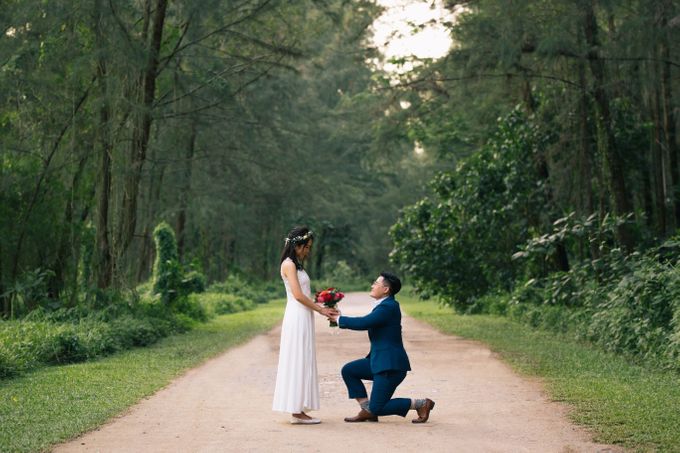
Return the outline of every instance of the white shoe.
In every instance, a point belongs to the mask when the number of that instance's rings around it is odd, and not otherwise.
[[[322,423],[320,419],[313,418],[307,419],[303,419],[295,417],[291,417],[290,423],[293,424],[306,424],[304,425],[311,424],[317,424]]]

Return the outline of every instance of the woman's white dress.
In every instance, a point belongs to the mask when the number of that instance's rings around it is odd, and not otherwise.
[[[306,411],[319,409],[319,389],[316,357],[315,338],[314,311],[296,300],[292,293],[290,285],[286,277],[282,275],[286,290],[287,300],[281,331],[280,349],[277,376],[273,404],[273,410],[289,413],[298,413]],[[297,275],[303,293],[311,298],[310,278],[304,270],[298,270]]]

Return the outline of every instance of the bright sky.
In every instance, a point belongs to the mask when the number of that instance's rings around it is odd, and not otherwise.
[[[403,57],[414,55],[423,58],[439,58],[446,55],[451,45],[451,41],[448,31],[441,23],[445,21],[453,21],[453,14],[445,8],[441,0],[375,0],[378,4],[387,9],[373,24],[374,32],[373,43],[381,50],[387,59]],[[411,65],[401,68],[387,62],[383,68],[389,72],[404,72],[410,69]],[[412,34],[415,26],[427,24],[422,31]]]

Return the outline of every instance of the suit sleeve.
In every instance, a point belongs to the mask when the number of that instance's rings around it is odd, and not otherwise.
[[[367,330],[371,328],[379,327],[386,324],[390,318],[390,312],[388,307],[379,304],[370,314],[362,317],[354,317],[340,316],[338,320],[338,326],[341,328],[345,328],[353,330]]]

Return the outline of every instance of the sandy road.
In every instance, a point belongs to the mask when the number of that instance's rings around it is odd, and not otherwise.
[[[342,417],[358,412],[356,403],[348,399],[339,371],[344,363],[364,356],[368,350],[367,333],[328,328],[325,320],[317,316],[317,355],[320,379],[321,410],[311,414],[322,419],[323,424],[312,426],[290,425],[288,416],[270,411],[278,357],[279,327],[192,370],[99,429],[55,448],[56,452],[356,452],[382,451],[465,452],[612,452],[621,449],[593,443],[587,433],[568,421],[565,407],[547,399],[538,383],[521,378],[482,345],[456,337],[446,336],[411,318],[404,317],[404,340],[413,368],[394,396],[429,397],[437,402],[428,424],[415,425],[410,422],[413,412],[407,417],[383,417],[379,423],[346,424]],[[342,303],[343,314],[360,315],[372,310],[372,300],[364,294],[350,294]]]

